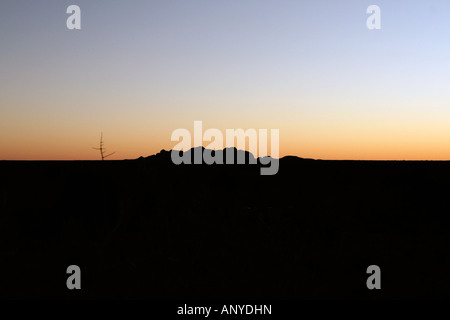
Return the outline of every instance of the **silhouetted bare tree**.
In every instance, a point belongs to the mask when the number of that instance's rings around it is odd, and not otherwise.
[[[104,155],[104,152],[107,150],[104,148],[103,137],[103,133],[101,133],[100,146],[99,148],[94,148],[92,149],[98,150],[100,151],[102,160],[106,159],[105,158],[110,156],[114,154],[116,152],[109,153],[111,154]]]

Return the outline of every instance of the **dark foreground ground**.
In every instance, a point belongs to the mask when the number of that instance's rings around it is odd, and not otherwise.
[[[370,162],[305,160],[293,158],[281,158],[279,174],[272,176],[260,176],[257,165],[174,165],[156,158],[118,161],[54,162],[0,162],[0,298],[337,298],[450,298],[450,162]],[[82,275],[82,290],[71,290],[66,287],[67,267],[73,264],[80,266]],[[381,267],[381,290],[368,290],[366,268],[373,264]]]

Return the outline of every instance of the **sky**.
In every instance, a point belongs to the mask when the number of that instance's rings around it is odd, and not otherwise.
[[[193,131],[194,120],[202,120],[204,129],[280,129],[280,156],[291,155],[320,159],[399,160],[450,160],[450,2],[446,0],[413,1],[399,0],[317,0],[313,1],[287,0],[97,0],[43,1],[1,0],[0,5],[0,160],[83,160],[99,159],[99,153],[91,148],[97,146],[102,131],[107,152],[117,152],[108,159],[130,159],[157,153],[162,149],[170,150],[178,143],[171,140],[171,133],[179,127]],[[367,7],[376,4],[381,8],[381,30],[371,30],[366,27]],[[68,30],[66,8],[77,4],[81,10],[81,30]]]

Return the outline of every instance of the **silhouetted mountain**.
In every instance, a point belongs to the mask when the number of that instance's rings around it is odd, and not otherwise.
[[[180,157],[184,156],[189,159],[191,164],[195,164],[195,153],[198,152],[201,154],[201,164],[207,164],[203,158],[203,154],[208,153],[213,157],[221,159],[223,164],[227,164],[227,151],[232,154],[233,163],[236,164],[241,163],[237,159],[244,159],[245,164],[257,164],[261,166],[267,165],[273,158],[269,156],[261,157],[256,158],[251,152],[244,150],[239,150],[236,148],[226,148],[217,151],[204,148],[205,147],[194,147],[185,152],[181,151],[177,151]],[[146,157],[140,157],[136,160],[145,160],[153,162],[151,163],[164,164],[172,164],[171,154],[172,150],[168,151],[162,149],[159,153]],[[295,156],[286,156],[279,159],[282,163],[290,164],[288,165],[294,164],[298,161],[304,161],[306,160],[311,161],[315,159],[302,158]]]
[[[191,164],[195,164],[195,153],[197,152],[202,164],[206,164],[203,158],[203,155],[205,152],[215,158],[221,159],[224,165],[227,161],[227,152],[230,152],[232,154],[232,158],[235,164],[237,164],[239,159],[244,159],[245,164],[255,163],[255,164],[259,163],[260,158],[255,158],[253,154],[247,151],[241,150],[236,149],[238,148],[225,148],[222,150],[214,150],[206,149],[203,147],[196,147],[184,152],[182,151],[176,151],[180,157],[185,157],[189,159]],[[168,151],[163,149],[157,154],[146,157],[147,158],[140,157],[139,160],[143,160],[143,159],[157,162],[161,163],[168,162],[172,162],[171,158],[171,154],[172,150]]]

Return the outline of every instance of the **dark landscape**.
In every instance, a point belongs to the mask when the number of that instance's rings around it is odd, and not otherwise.
[[[273,176],[260,176],[258,165],[173,165],[167,150],[151,157],[118,161],[0,161],[0,298],[71,298],[234,299],[297,299],[350,298],[363,299],[450,298],[449,218],[450,206],[450,161],[332,161],[285,157],[280,159],[279,172]],[[68,290],[66,268],[73,264],[80,266],[82,274],[82,290]],[[368,265],[380,265],[382,290],[367,290]]]

